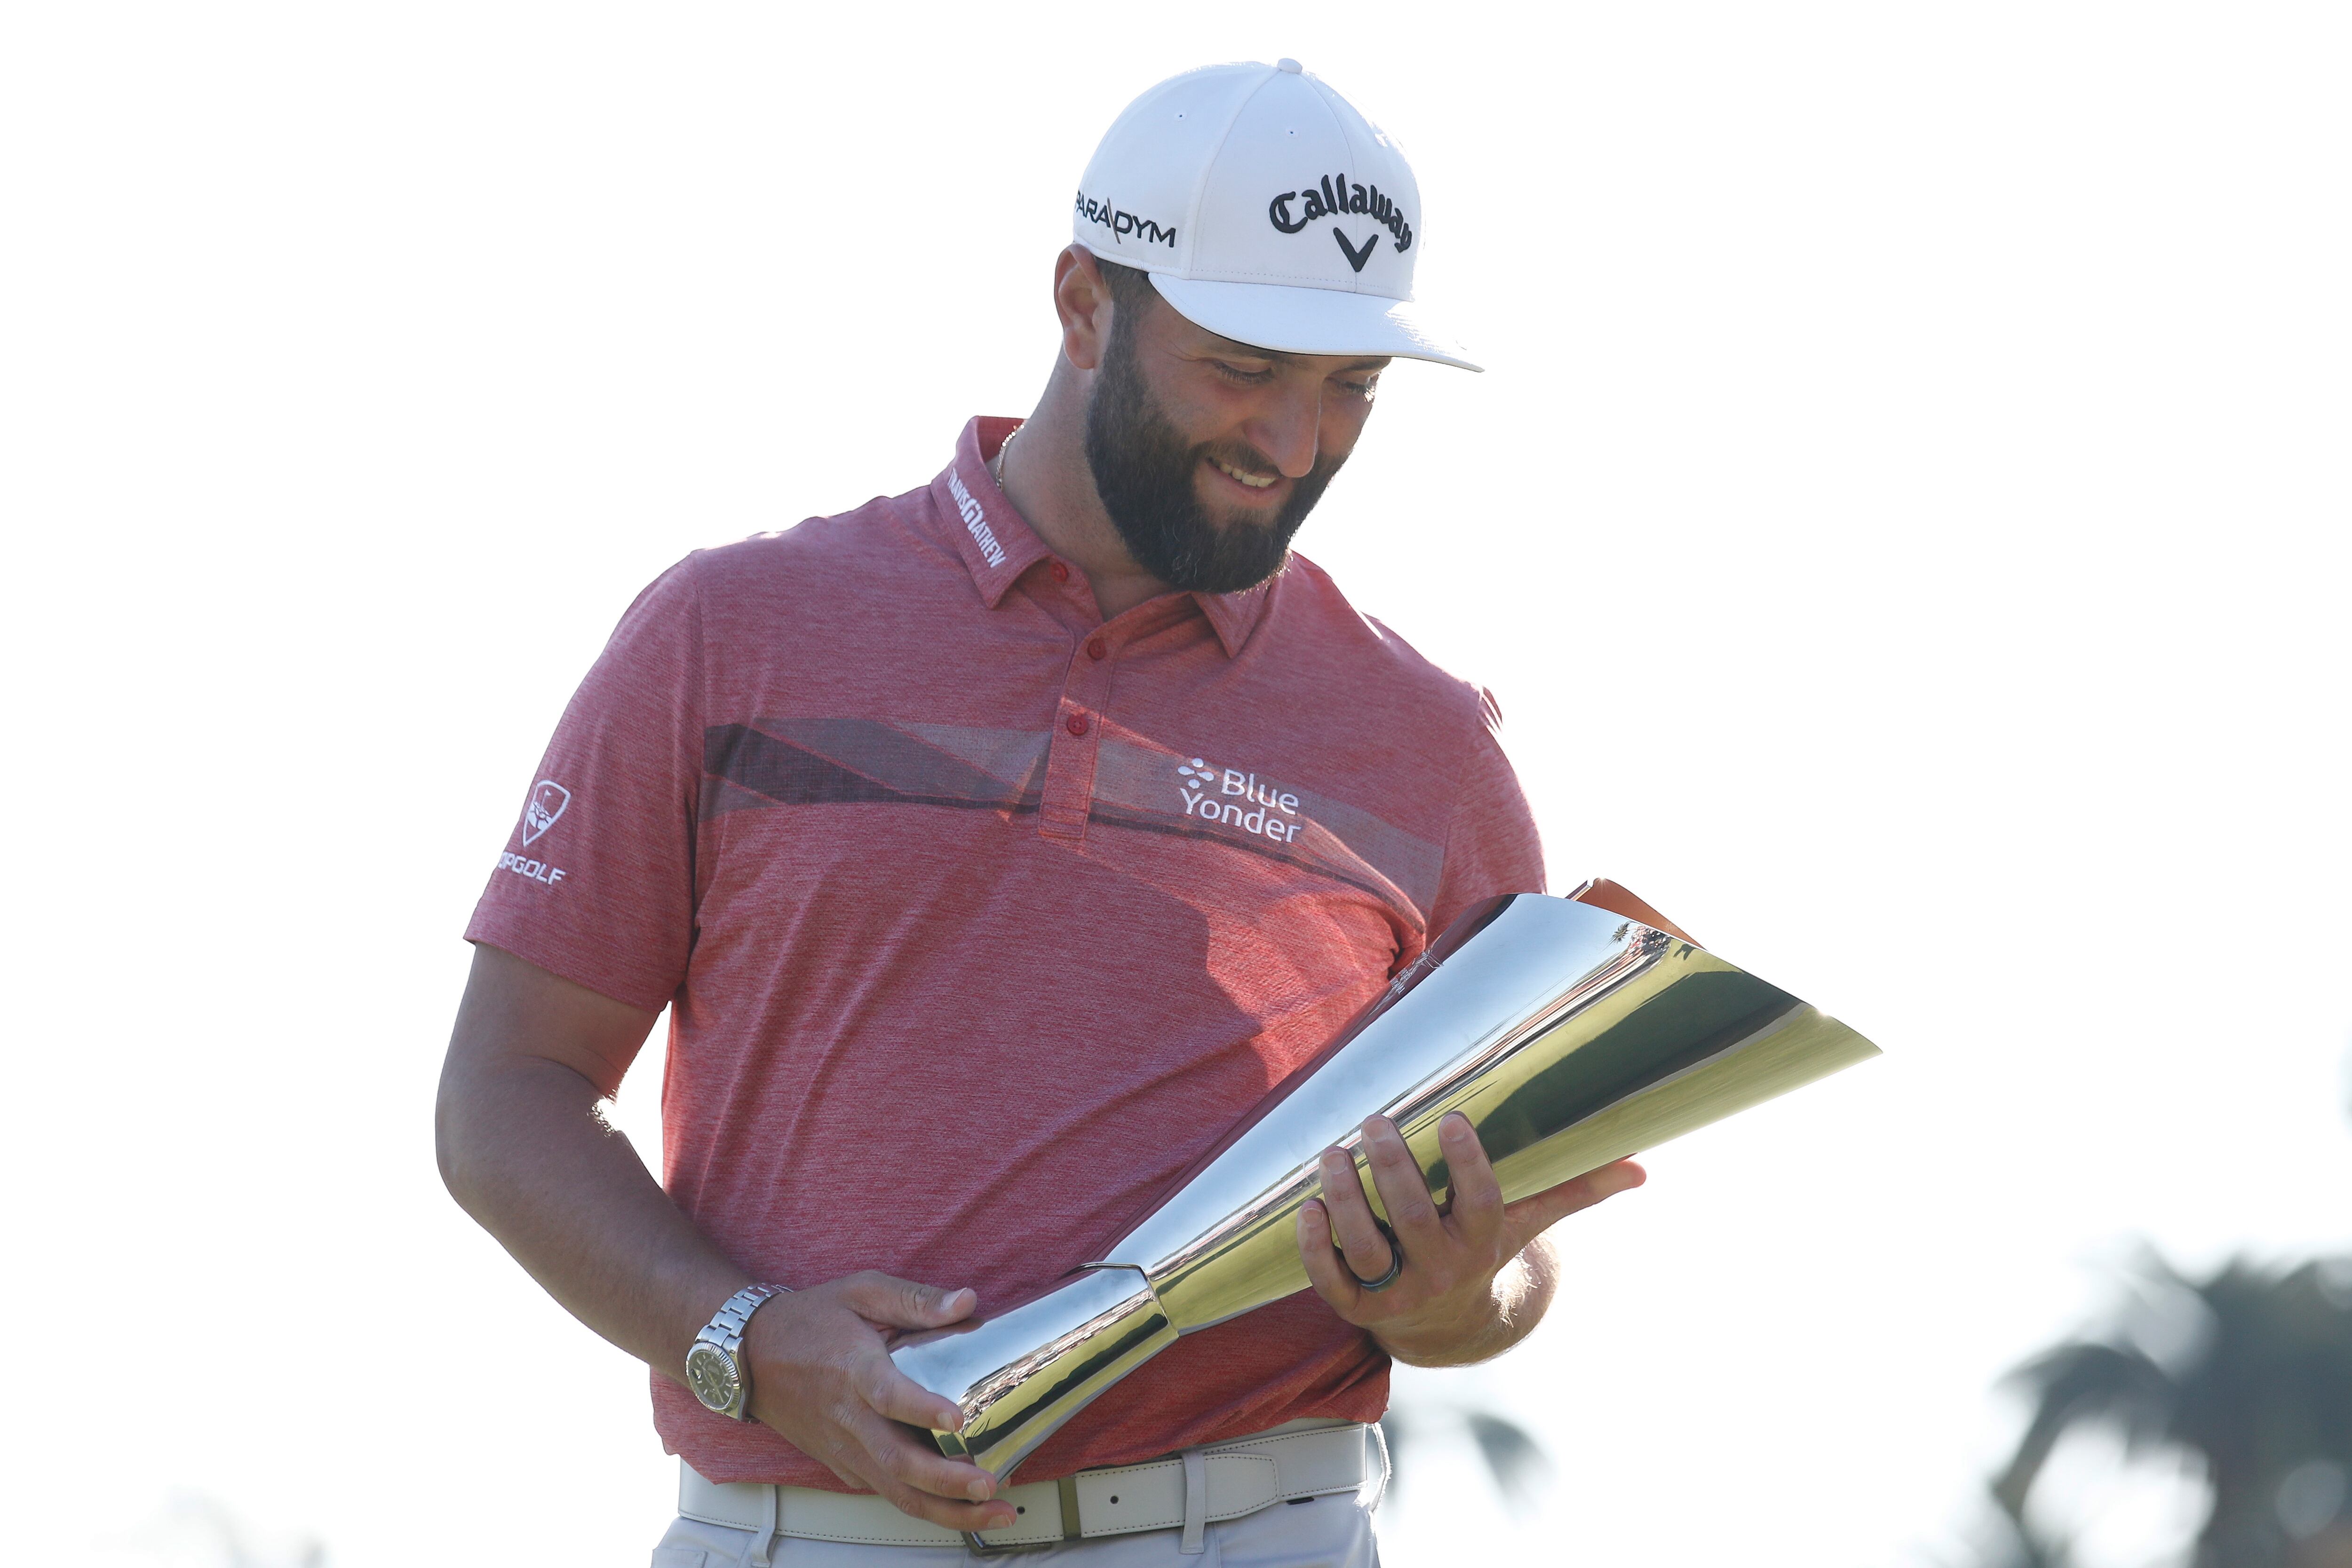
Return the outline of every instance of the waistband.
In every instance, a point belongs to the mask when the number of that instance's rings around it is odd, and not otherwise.
[[[1309,1419],[1144,1463],[1083,1471],[1055,1481],[1016,1484],[998,1494],[1018,1510],[1014,1525],[974,1537],[902,1513],[878,1497],[782,1485],[711,1482],[680,1461],[679,1513],[705,1523],[799,1538],[865,1544],[1021,1547],[1165,1529],[1182,1529],[1184,1551],[1197,1551],[1204,1524],[1241,1517],[1276,1503],[1359,1490],[1375,1476],[1385,1490],[1388,1457],[1378,1427],[1349,1422]]]

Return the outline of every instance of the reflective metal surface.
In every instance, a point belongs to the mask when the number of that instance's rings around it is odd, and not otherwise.
[[[1298,1207],[1318,1192],[1318,1158],[1325,1147],[1358,1148],[1361,1121],[1377,1113],[1394,1119],[1441,1201],[1451,1196],[1436,1124],[1451,1110],[1469,1117],[1511,1202],[1728,1115],[1877,1053],[1871,1042],[1806,1004],[1682,939],[1589,904],[1525,894],[1493,900],[1465,915],[1318,1058],[1289,1079],[1183,1176],[1143,1220],[1105,1252],[1097,1271],[971,1329],[894,1352],[901,1370],[965,1409],[963,1435],[936,1434],[941,1447],[1002,1476],[1077,1409],[1175,1338],[1287,1296],[1307,1285],[1293,1229]]]
[[[982,1320],[909,1337],[891,1352],[896,1364],[914,1381],[956,1400],[966,1416],[961,1434],[933,1433],[941,1450],[1003,1476],[1071,1415],[1178,1337],[1140,1271],[1103,1267],[1085,1271],[1055,1290]]]

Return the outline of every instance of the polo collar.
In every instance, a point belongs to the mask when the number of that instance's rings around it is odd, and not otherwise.
[[[934,480],[931,490],[950,539],[975,582],[986,605],[993,611],[1022,574],[1051,553],[1013,507],[991,474],[989,464],[1021,420],[978,415],[968,422],[959,440],[952,463]]]
[[[995,610],[1014,583],[1030,569],[1051,557],[1051,552],[1013,507],[992,476],[989,465],[1022,420],[992,416],[974,416],[961,434],[953,461],[933,482],[931,491],[955,549],[968,569],[988,609]],[[1188,594],[1210,623],[1228,657],[1238,656],[1265,614],[1277,579],[1230,595],[1196,592]]]
[[[1238,656],[1260,622],[1273,595],[1276,579],[1235,593],[1215,594],[1195,592],[1191,595],[1213,627],[1228,657]]]

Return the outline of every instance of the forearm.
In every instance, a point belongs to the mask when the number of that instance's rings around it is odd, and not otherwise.
[[[1372,1330],[1375,1338],[1394,1359],[1415,1366],[1435,1367],[1467,1365],[1494,1358],[1512,1348],[1533,1330],[1549,1306],[1557,1287],[1558,1258],[1549,1240],[1539,1235],[1497,1272],[1486,1301],[1459,1317],[1426,1323],[1382,1325]]]
[[[749,1281],[669,1200],[626,1138],[603,1120],[596,1088],[571,1067],[537,1058],[522,1058],[446,1074],[436,1112],[436,1137],[443,1176],[454,1197],[563,1306],[603,1337],[677,1379],[695,1334],[718,1305]]]

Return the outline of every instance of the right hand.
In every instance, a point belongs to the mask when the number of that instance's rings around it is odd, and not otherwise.
[[[941,1327],[965,1319],[977,1307],[976,1292],[922,1285],[868,1270],[772,1299],[752,1316],[745,1340],[751,1373],[751,1415],[845,1481],[877,1494],[905,1513],[961,1531],[1008,1527],[1016,1520],[1013,1505],[996,1499],[997,1479],[973,1464],[946,1458],[925,1433],[961,1428],[962,1415],[955,1402],[928,1391],[898,1371],[887,1351],[896,1333]]]

